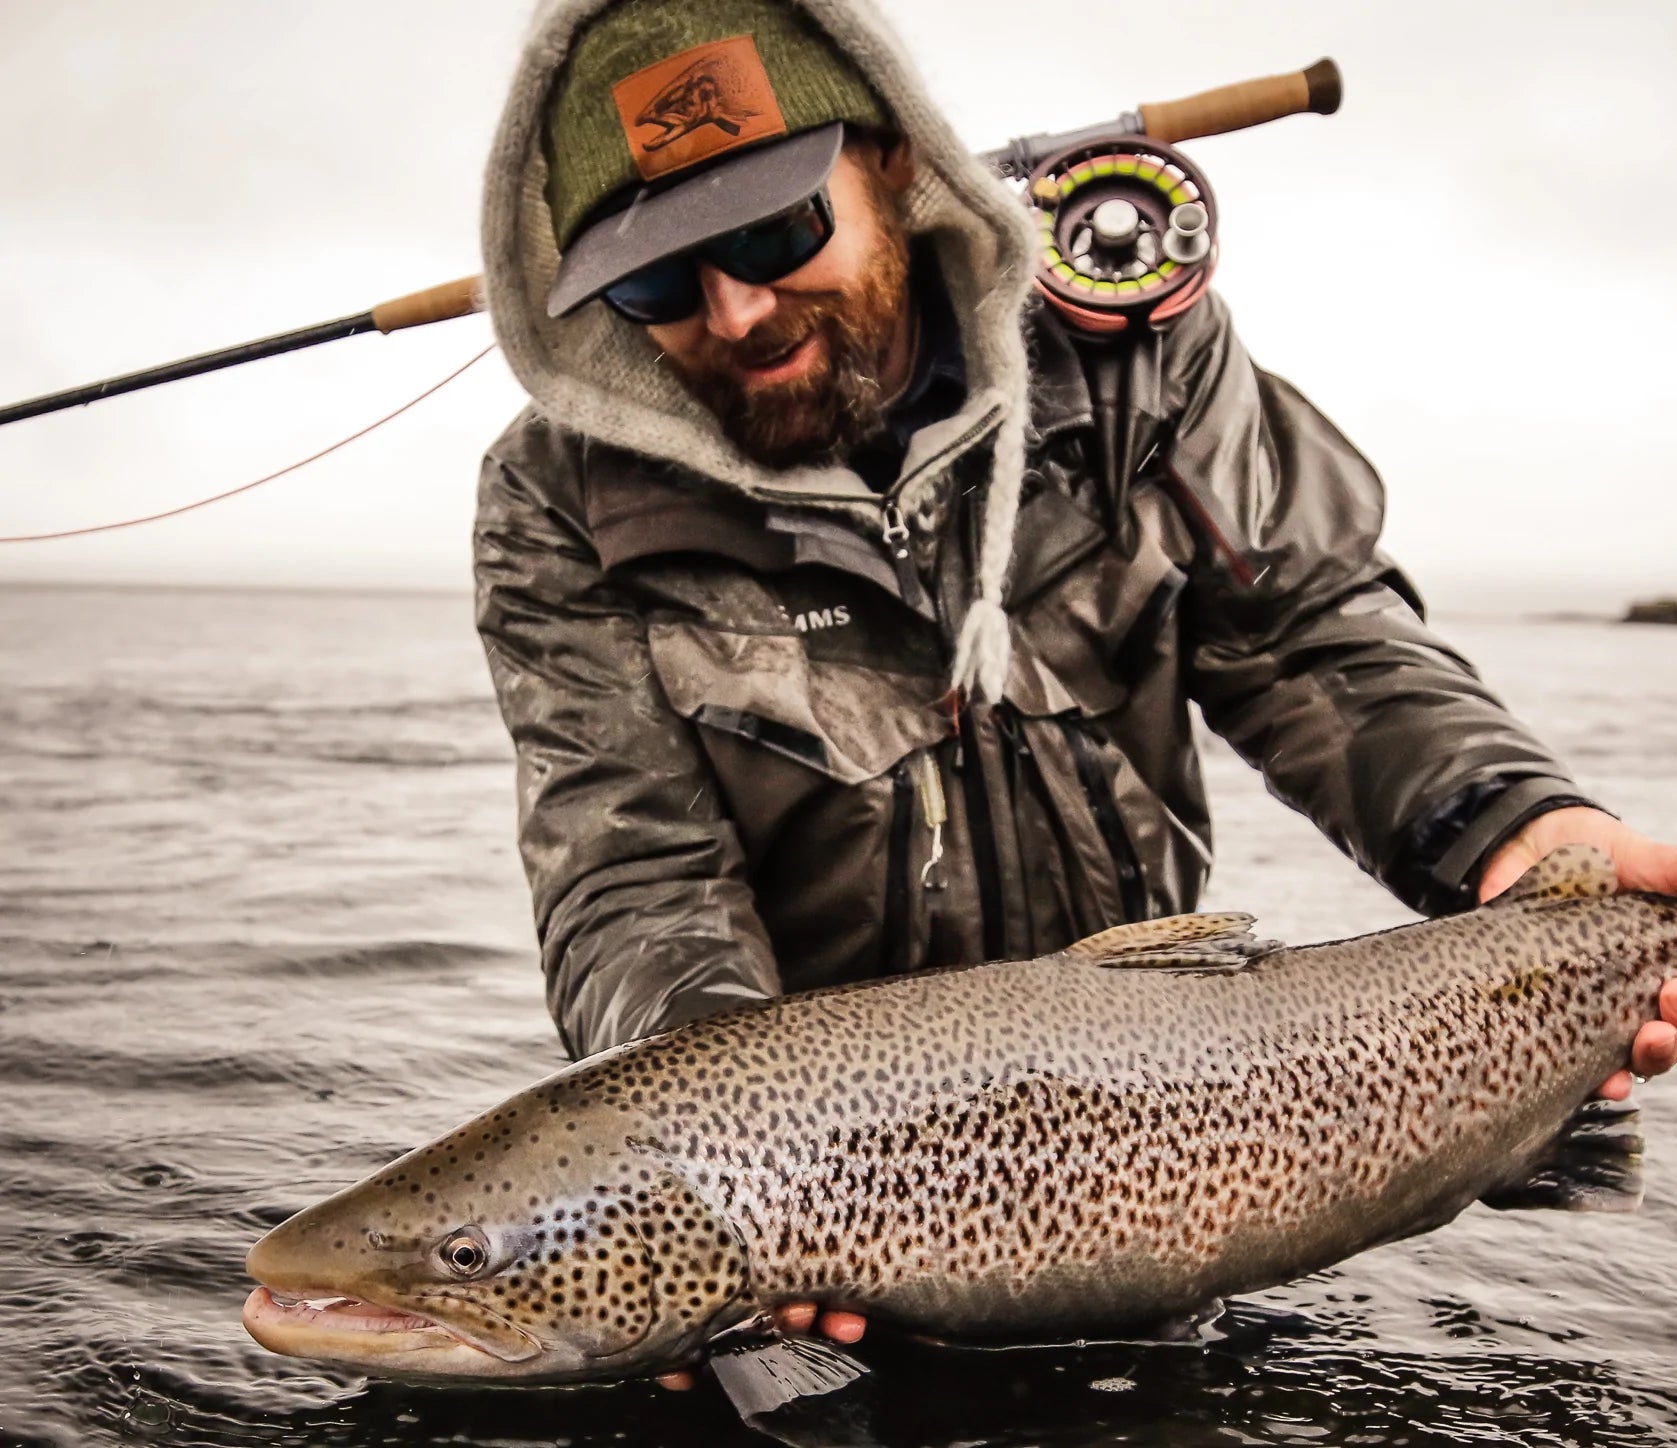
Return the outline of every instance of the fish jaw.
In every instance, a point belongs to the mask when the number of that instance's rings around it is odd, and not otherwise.
[[[260,1285],[249,1294],[243,1312],[243,1325],[252,1338],[269,1351],[383,1375],[401,1377],[502,1377],[507,1373],[504,1360],[459,1336],[449,1328],[428,1317],[348,1297],[318,1294],[310,1298],[291,1298]]]
[[[329,1201],[288,1220],[259,1240],[247,1254],[247,1270],[261,1284],[246,1299],[242,1324],[257,1342],[272,1351],[382,1374],[460,1377],[501,1377],[519,1374],[521,1365],[543,1355],[543,1345],[502,1317],[435,1284],[415,1282],[416,1247],[346,1230]],[[354,1255],[337,1245],[350,1237]],[[371,1266],[367,1257],[386,1260]]]

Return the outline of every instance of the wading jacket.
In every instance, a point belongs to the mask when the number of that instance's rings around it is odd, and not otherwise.
[[[967,416],[920,432],[873,528],[805,509],[739,498],[678,465],[584,439],[528,411],[486,456],[475,545],[480,627],[517,757],[521,836],[553,1014],[568,1050],[579,1055],[756,997],[936,966],[1045,953],[1116,922],[1193,909],[1211,862],[1211,830],[1189,705],[1342,849],[1412,906],[1431,913],[1464,905],[1482,855],[1520,821],[1577,795],[1564,770],[1486,691],[1469,665],[1425,628],[1413,590],[1377,546],[1384,492],[1370,465],[1295,389],[1253,366],[1213,295],[1166,335],[1125,352],[1124,484],[1105,483],[1083,361],[1051,315],[1032,311],[1028,467],[1007,597],[1015,648],[1004,700],[958,707],[946,696],[951,644],[968,597],[990,429]],[[937,478],[929,503],[904,517],[893,501],[909,478]]]

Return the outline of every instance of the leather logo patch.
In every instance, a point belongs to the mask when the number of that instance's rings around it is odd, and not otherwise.
[[[701,45],[661,61],[619,82],[612,90],[641,178],[650,181],[762,139],[786,134],[787,127],[752,35],[746,34]]]

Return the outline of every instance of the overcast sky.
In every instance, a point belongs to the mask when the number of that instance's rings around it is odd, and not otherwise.
[[[1377,462],[1390,486],[1389,547],[1443,607],[1615,608],[1631,595],[1677,592],[1677,362],[1677,4],[1300,0],[1194,0],[1146,10],[1111,0],[1055,9],[994,0],[897,0],[890,10],[965,140],[986,149],[1016,133],[1084,126],[1135,105],[1335,56],[1347,80],[1344,110],[1188,146],[1214,182],[1225,215],[1221,287],[1257,360],[1297,382]],[[529,7],[523,0],[0,0],[0,403],[349,313],[477,269],[478,176]],[[0,580],[465,587],[477,457],[522,401],[495,355],[419,409],[320,465],[190,517],[91,539],[0,547]],[[0,535],[74,527],[156,510],[242,483],[322,447],[404,402],[488,344],[488,322],[475,318],[387,338],[372,336],[0,430]]]

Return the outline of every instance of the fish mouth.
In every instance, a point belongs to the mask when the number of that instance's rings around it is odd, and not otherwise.
[[[500,1354],[428,1315],[340,1294],[287,1294],[259,1286],[245,1301],[245,1330],[271,1352],[399,1376],[430,1378],[499,1378],[521,1354]],[[536,1347],[524,1334],[518,1334],[531,1353]]]
[[[394,1307],[331,1290],[295,1289],[283,1293],[265,1284],[250,1292],[241,1317],[246,1331],[262,1346],[276,1353],[400,1376],[497,1378],[528,1373],[542,1354],[541,1343],[497,1314],[478,1308],[459,1326],[411,1307]],[[455,1310],[459,1305],[447,1298],[447,1307]]]
[[[483,1351],[431,1317],[404,1309],[393,1309],[363,1299],[341,1295],[295,1296],[279,1293],[264,1285],[250,1292],[243,1310],[243,1326],[257,1342],[270,1350],[288,1355],[356,1361],[441,1349],[465,1349],[478,1354]]]

